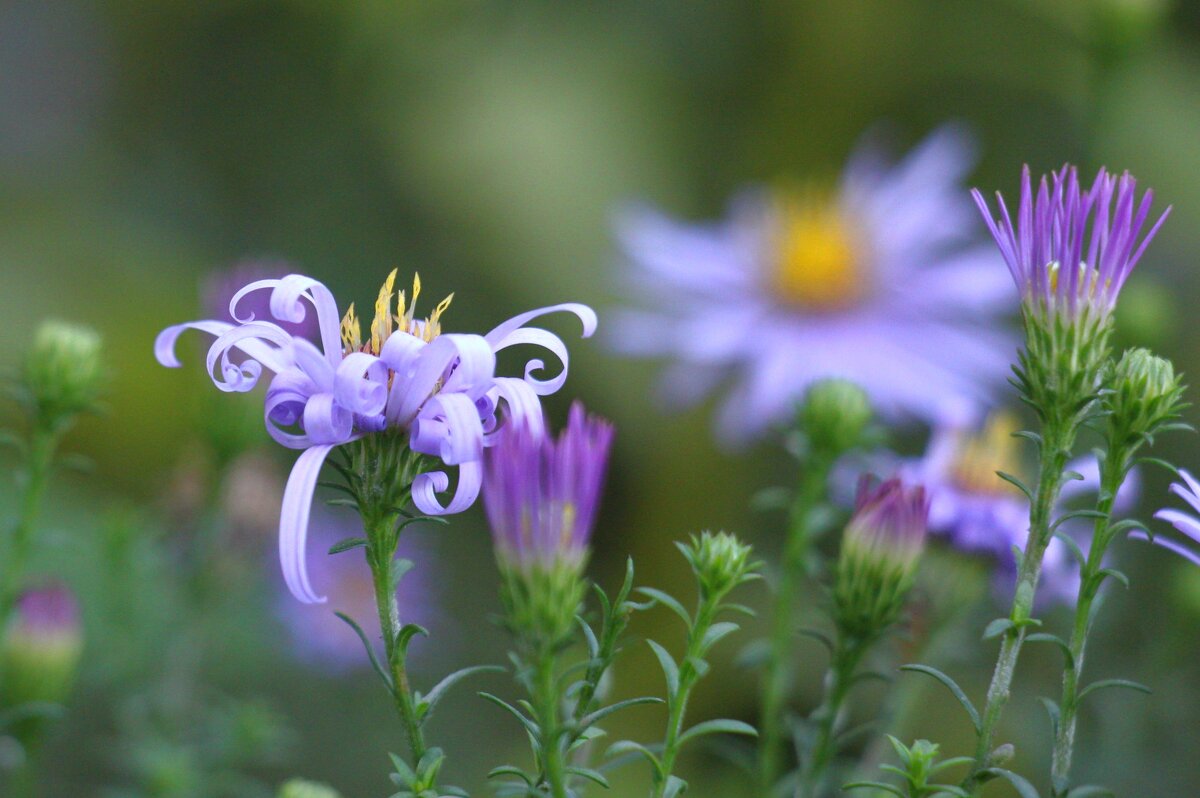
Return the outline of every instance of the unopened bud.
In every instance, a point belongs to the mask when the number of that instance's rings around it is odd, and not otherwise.
[[[1146,349],[1136,348],[1125,352],[1113,370],[1110,384],[1111,392],[1104,400],[1111,415],[1110,427],[1115,433],[1136,436],[1153,433],[1155,429],[1177,415],[1182,405],[1183,387],[1170,361],[1155,355]]]
[[[55,425],[74,415],[93,408],[100,394],[104,380],[104,369],[101,356],[101,340],[95,331],[86,327],[59,321],[46,321],[38,328],[33,345],[26,358],[23,374],[25,384],[40,419],[48,425]]]
[[[834,582],[834,616],[840,630],[848,635],[862,639],[870,639],[886,630],[897,618],[912,585],[925,538],[929,505],[923,487],[905,487],[897,478],[875,486],[868,477],[860,481],[855,511],[845,530]]]
[[[11,707],[32,702],[59,703],[67,697],[74,681],[82,649],[83,639],[77,604],[71,592],[64,585],[51,585],[26,591],[18,598],[0,648],[0,707]]]
[[[844,379],[824,379],[814,383],[807,391],[800,413],[800,421],[804,432],[814,449],[837,456],[853,448],[859,444],[872,417],[872,413],[867,394],[857,385]]]
[[[340,798],[340,794],[335,790],[327,785],[300,779],[292,779],[282,785],[276,798]]]
[[[699,536],[692,536],[690,544],[677,544],[691,565],[702,588],[706,595],[719,598],[740,584],[754,578],[754,564],[750,561],[751,547],[742,543],[734,536],[725,532],[712,533],[704,530]]]

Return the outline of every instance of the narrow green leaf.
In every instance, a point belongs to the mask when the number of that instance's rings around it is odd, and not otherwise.
[[[821,643],[832,655],[835,650],[835,644],[831,637],[817,629],[807,628],[801,628],[796,631],[802,636],[811,638]]]
[[[593,782],[606,789],[611,788],[608,780],[598,771],[593,769],[581,767],[568,767],[566,770],[568,774],[588,779]]]
[[[687,782],[676,776],[672,775],[667,777],[667,782],[664,790],[662,794],[664,798],[676,798],[687,790],[688,785]]]
[[[1082,785],[1068,790],[1066,798],[1115,798],[1115,793],[1109,789],[1098,785]]]
[[[1053,533],[1053,536],[1065,545],[1079,564],[1082,565],[1086,563],[1087,557],[1075,539],[1060,530]]]
[[[1147,694],[1152,694],[1153,691],[1148,687],[1139,683],[1130,680],[1120,679],[1105,679],[1090,684],[1081,690],[1078,696],[1078,700],[1082,700],[1088,694],[1102,689],[1113,688],[1123,688],[1130,689]]]
[[[907,798],[907,794],[897,787],[883,782],[871,781],[861,781],[857,782],[852,782],[842,785],[841,789],[845,791],[857,789],[870,789],[883,791],[901,798]]]
[[[366,538],[346,538],[334,544],[328,549],[327,554],[332,555],[336,554],[359,547],[366,547],[369,542]]]
[[[1008,770],[999,768],[990,768],[983,772],[1006,780],[1010,783],[1022,798],[1040,798],[1039,793],[1030,782],[1020,775]]]
[[[683,620],[689,630],[691,629],[692,620],[687,610],[674,598],[665,592],[653,588],[639,587],[636,592],[646,596],[670,609]]]
[[[1137,464],[1155,465],[1165,469],[1173,476],[1178,476],[1178,469],[1172,464],[1160,458],[1148,457],[1142,457],[1137,460]]]
[[[691,740],[710,734],[736,734],[757,737],[758,733],[754,727],[744,722],[728,719],[716,719],[699,723],[685,731],[679,738],[679,745],[682,746]]]
[[[1068,644],[1061,638],[1056,635],[1048,633],[1037,633],[1026,636],[1026,642],[1047,642],[1056,645],[1060,650],[1064,656],[1067,670],[1074,670],[1074,657]]]
[[[639,697],[623,700],[597,710],[580,719],[579,724],[583,729],[587,729],[609,715],[621,710],[632,706],[648,704],[661,704],[665,702],[659,697]]]
[[[1057,736],[1061,714],[1058,703],[1047,697],[1039,697],[1038,700],[1045,709],[1052,725],[1052,732]]]
[[[613,743],[605,752],[605,757],[610,759],[629,754],[634,753],[641,755],[658,771],[661,767],[658,757],[648,748],[642,744],[629,740],[622,740]]]
[[[515,766],[509,765],[503,765],[492,769],[487,775],[487,779],[492,779],[505,776],[518,778],[525,782],[528,786],[533,786],[534,782],[534,778],[526,773],[521,769]]]
[[[679,676],[678,667],[670,654],[659,644],[652,640],[646,640],[657,657],[666,679],[669,700],[673,701],[677,694],[679,686]]]
[[[935,775],[945,770],[962,765],[969,764],[973,764],[975,758],[966,756],[960,756],[944,760],[931,767],[930,771],[930,775]]]
[[[384,668],[377,655],[374,647],[361,627],[349,616],[341,612],[333,613],[350,627],[358,636],[364,647],[374,670],[384,682],[390,693],[394,690],[391,674]]]
[[[1139,530],[1153,537],[1153,533],[1145,524],[1138,520],[1130,518],[1131,519],[1125,519],[1109,526],[1108,533],[1114,537],[1120,534],[1124,534],[1134,530]]]
[[[478,695],[504,709],[517,719],[524,727],[529,734],[535,737],[539,734],[539,729],[538,724],[526,716],[518,709],[497,696],[493,694],[481,691]]]
[[[731,622],[720,622],[712,625],[707,631],[702,639],[700,646],[702,652],[706,652],[717,642],[726,636],[741,629],[738,624]]]
[[[1108,514],[1100,511],[1088,509],[1083,509],[1065,513],[1052,522],[1049,528],[1052,532],[1058,529],[1064,523],[1068,521],[1081,518],[1092,519],[1104,519],[1108,518]]]
[[[1030,502],[1034,502],[1034,497],[1032,491],[1026,486],[1024,482],[1017,477],[1009,473],[1002,471],[996,471],[997,476],[1016,487],[1027,497]]]
[[[962,706],[967,713],[977,733],[982,730],[982,723],[978,712],[964,692],[951,677],[934,667],[918,664],[901,665],[901,670],[922,673],[932,677],[946,686]]]
[[[1113,568],[1102,568],[1097,574],[1101,581],[1106,577],[1110,577],[1117,580],[1128,590],[1130,586],[1130,581],[1128,576],[1120,570]]]
[[[983,641],[999,637],[1015,627],[1015,625],[1011,619],[1007,618],[996,618],[987,624],[982,636]]]
[[[503,673],[505,668],[493,665],[480,665],[461,669],[447,675],[432,688],[421,700],[423,707],[421,718],[422,722],[431,716],[437,705],[447,692],[451,688],[465,679],[477,674],[488,673]]]

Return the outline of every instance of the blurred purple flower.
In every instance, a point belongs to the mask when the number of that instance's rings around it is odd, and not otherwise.
[[[59,583],[51,583],[24,591],[16,600],[7,635],[50,645],[66,641],[76,644],[81,636],[81,622],[79,608],[74,595],[68,587]]]
[[[368,660],[362,656],[362,643],[352,629],[332,612],[342,612],[355,620],[366,633],[369,640],[378,641],[381,635],[371,573],[363,565],[361,552],[357,549],[332,555],[325,554],[331,546],[347,538],[361,536],[361,524],[355,515],[335,512],[318,504],[310,521],[310,536],[318,553],[310,562],[310,575],[327,589],[328,607],[296,602],[288,591],[281,591],[275,610],[288,630],[298,658],[313,665],[336,672],[358,669],[368,665]],[[430,573],[431,559],[409,544],[410,537],[402,540],[398,556],[414,561],[417,565],[405,574],[399,584],[397,594],[400,613],[405,623],[415,623],[430,629],[437,618],[436,599],[430,588],[437,582]]]
[[[990,248],[970,246],[976,223],[961,180],[972,163],[970,144],[961,132],[948,127],[935,133],[899,164],[890,167],[872,149],[862,148],[852,157],[833,196],[754,191],[735,199],[724,222],[705,226],[683,224],[649,208],[636,209],[619,218],[618,235],[625,254],[634,265],[633,286],[647,309],[626,312],[611,329],[613,347],[636,356],[669,356],[677,361],[667,373],[666,387],[681,401],[697,401],[725,377],[734,375],[734,386],[720,413],[718,431],[727,441],[742,441],[789,417],[808,385],[823,377],[843,377],[864,387],[879,410],[890,416],[938,420],[946,400],[983,402],[1006,373],[1014,346],[997,321],[1012,305],[999,260]]]
[[[555,334],[523,325],[545,314],[565,310],[582,320],[585,337],[593,332],[597,321],[592,309],[572,302],[522,313],[484,334],[441,334],[440,317],[451,301],[449,296],[423,321],[414,316],[421,283],[415,278],[411,297],[393,293],[394,270],[379,292],[369,338],[365,343],[352,304],[341,322],[332,293],[320,282],[301,275],[254,281],[235,293],[229,308],[233,323],[207,319],[168,327],[155,340],[155,354],[161,365],[179,367],[174,347],[181,333],[193,328],[217,336],[207,355],[207,368],[217,388],[227,392],[245,392],[255,387],[264,368],[274,373],[264,401],[268,433],[283,446],[304,450],[293,468],[284,493],[280,522],[280,558],[287,586],[300,601],[318,604],[324,600],[313,591],[306,571],[305,544],[312,495],[324,460],[335,447],[384,430],[405,432],[410,449],[459,468],[453,495],[444,506],[436,495],[450,489],[450,479],[444,469],[418,474],[412,486],[413,502],[422,513],[440,515],[460,512],[472,505],[480,489],[483,449],[493,444],[503,402],[507,408],[505,416],[515,424],[541,425],[540,396],[556,392],[567,378],[567,348]],[[541,359],[529,360],[521,378],[495,376],[496,352],[518,344],[540,346],[561,360],[561,373],[543,380],[532,375],[546,366]],[[315,310],[321,347],[241,310],[242,298],[269,289],[269,313],[277,320],[300,324]],[[245,357],[240,363],[230,359],[231,351]]]
[[[1156,535],[1151,542],[1177,554],[1195,564],[1200,565],[1200,520],[1176,509],[1164,508],[1155,513],[1154,517],[1169,523],[1187,538],[1182,542]],[[1178,473],[1183,482],[1172,483],[1169,490],[1185,500],[1195,512],[1200,513],[1200,483],[1188,471],[1180,469]],[[1147,534],[1139,529],[1128,534],[1131,539],[1151,540]]]
[[[924,457],[908,464],[903,470],[909,479],[922,481],[930,491],[930,531],[963,553],[987,556],[997,564],[997,589],[1010,592],[1017,565],[1012,548],[1025,546],[1029,525],[1029,504],[1016,488],[997,476],[997,470],[1018,476],[1024,471],[1018,452],[1019,439],[1012,435],[1020,428],[1011,413],[995,413],[980,426],[970,414],[961,413],[956,421],[943,423],[934,429]],[[1046,549],[1039,602],[1073,602],[1079,582],[1079,566],[1065,543],[1054,537]],[[1099,489],[1099,471],[1093,459],[1080,459],[1068,465],[1084,479],[1067,481],[1060,495],[1060,506]],[[1117,499],[1117,509],[1130,507],[1136,501],[1138,482],[1135,471],[1122,487]],[[1063,527],[1087,551],[1088,530],[1069,523]]]
[[[879,482],[871,475],[863,475],[858,483],[854,512],[845,529],[843,546],[863,556],[884,561],[904,572],[912,568],[924,547],[930,506],[925,487],[919,484],[906,486],[904,480],[895,478]]]
[[[580,566],[585,558],[602,491],[614,429],[607,421],[587,414],[582,404],[576,401],[571,407],[568,424],[556,440],[539,427],[515,423],[499,436],[499,443],[486,453],[483,498],[498,554],[502,560],[517,567],[550,566],[562,562]]]
[[[1135,202],[1136,181],[1127,171],[1118,178],[1101,167],[1090,190],[1081,189],[1076,168],[1069,165],[1052,174],[1050,183],[1042,176],[1035,195],[1028,165],[1023,168],[1017,220],[1015,225],[999,191],[996,195],[1000,218],[995,220],[981,192],[974,188],[971,192],[1010,270],[1025,306],[1039,313],[1062,313],[1073,319],[1083,310],[1094,310],[1103,318],[1111,313],[1124,283],[1171,209],[1167,208],[1139,243],[1137,239],[1149,214],[1154,192],[1146,190],[1139,205]]]

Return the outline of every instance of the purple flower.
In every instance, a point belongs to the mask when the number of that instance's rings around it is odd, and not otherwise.
[[[1136,202],[1136,180],[1126,172],[1118,178],[1101,167],[1090,190],[1081,188],[1075,166],[1067,166],[1040,181],[1035,197],[1028,165],[1023,170],[1017,222],[1013,222],[1002,196],[996,193],[1000,219],[994,219],[981,192],[973,190],[972,195],[1002,253],[1026,307],[1040,313],[1061,313],[1076,319],[1083,311],[1094,310],[1103,318],[1111,313],[1123,284],[1170,211],[1169,207],[1144,237],[1138,240],[1152,203],[1153,191],[1145,191],[1140,203]]]
[[[1156,544],[1173,552],[1195,564],[1200,565],[1200,520],[1176,509],[1164,508],[1155,513],[1154,517],[1169,523],[1187,538],[1182,542],[1156,535],[1151,542]],[[1195,512],[1200,512],[1200,483],[1187,471],[1182,469],[1178,472],[1184,483],[1172,483],[1170,490],[1185,500]],[[1131,539],[1151,540],[1147,534],[1139,529],[1128,534]]]
[[[525,424],[512,424],[500,437],[499,443],[485,454],[484,502],[498,555],[503,563],[522,568],[538,566],[549,567],[561,562],[582,567],[600,501],[614,429],[609,422],[587,414],[580,402],[572,405],[567,426],[556,440],[538,427]]]
[[[82,634],[79,607],[72,592],[64,584],[53,583],[27,590],[16,599],[10,626],[7,633],[10,637],[18,637],[26,641],[35,641],[42,645],[78,645]]]
[[[617,229],[623,250],[634,266],[633,285],[647,309],[627,312],[613,328],[613,346],[631,355],[671,357],[677,361],[667,374],[667,388],[681,400],[697,400],[730,375],[735,385],[720,414],[718,428],[725,440],[744,440],[789,417],[808,386],[818,378],[842,377],[862,386],[883,414],[937,420],[947,399],[984,400],[1007,371],[1013,344],[997,327],[997,317],[1009,309],[1008,289],[994,254],[987,248],[969,246],[976,223],[960,181],[971,164],[970,147],[959,131],[939,130],[899,164],[889,168],[875,152],[861,149],[850,161],[834,194],[753,191],[733,201],[726,221],[704,226],[683,224],[647,208],[625,214]]]
[[[1029,504],[1016,488],[997,476],[997,470],[1019,476],[1025,471],[1018,451],[1019,439],[1012,435],[1019,430],[1016,418],[1007,412],[998,412],[979,425],[973,414],[960,412],[956,420],[936,426],[924,456],[902,469],[907,478],[924,482],[930,493],[929,531],[963,553],[987,556],[997,564],[997,582],[1012,590],[1006,577],[1017,572],[1013,548],[1025,546],[1029,525]],[[1043,563],[1043,593],[1038,597],[1056,601],[1072,601],[1078,588],[1079,567],[1065,543],[1054,537],[1048,545]],[[1081,459],[1068,464],[1068,469],[1078,472],[1084,479],[1067,481],[1060,495],[1060,513],[1062,505],[1099,489],[1099,473],[1095,461]],[[1126,481],[1117,498],[1117,508],[1130,507],[1136,500],[1138,486],[1135,471]],[[1086,533],[1068,527],[1068,531],[1086,548]]]
[[[451,301],[449,296],[424,320],[414,317],[421,281],[415,279],[411,298],[393,292],[396,273],[392,272],[379,293],[369,338],[364,342],[353,304],[341,320],[333,296],[323,284],[302,274],[251,282],[235,294],[229,305],[233,322],[204,320],[167,327],[155,340],[155,356],[164,366],[179,367],[173,348],[180,334],[192,328],[217,336],[207,355],[207,367],[216,387],[225,392],[246,392],[256,385],[264,369],[275,373],[264,398],[267,432],[283,446],[302,450],[285,488],[280,521],[280,555],[285,579],[296,598],[311,604],[323,601],[311,588],[305,566],[305,540],[312,496],[321,467],[332,448],[386,429],[407,434],[410,448],[458,468],[457,486],[445,505],[436,496],[449,488],[450,480],[444,469],[418,474],[412,486],[413,502],[422,513],[437,515],[461,512],[473,504],[480,488],[483,448],[494,444],[501,403],[513,424],[541,424],[540,396],[556,392],[567,377],[568,355],[564,342],[551,332],[523,325],[536,318],[559,310],[575,314],[582,322],[585,337],[593,333],[597,320],[591,308],[571,302],[522,313],[485,334],[441,334],[440,317]],[[528,360],[522,377],[498,377],[495,373],[497,351],[519,344],[541,346],[562,361],[561,373],[542,380],[533,375],[546,366],[541,359]],[[280,322],[301,323],[315,310],[320,346],[240,310],[242,298],[269,290],[269,314]]]
[[[327,556],[328,548],[346,538],[362,535],[356,516],[336,513],[318,504],[314,509],[309,531],[318,555],[310,563],[310,576],[327,588],[329,607],[297,603],[288,592],[281,595],[275,610],[287,628],[299,658],[332,671],[347,671],[365,666],[368,662],[362,655],[361,642],[351,628],[335,615],[330,609],[345,613],[359,623],[371,641],[381,639],[372,577],[355,550]],[[398,604],[403,620],[430,628],[436,612],[431,587],[434,583],[428,570],[430,558],[421,556],[422,552],[409,547],[406,538],[401,543],[400,556],[416,562],[417,566],[405,573],[398,586]]]

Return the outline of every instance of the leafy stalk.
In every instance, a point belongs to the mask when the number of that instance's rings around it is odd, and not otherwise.
[[[24,487],[19,517],[9,536],[3,561],[3,577],[0,581],[0,629],[5,628],[8,618],[21,591],[23,577],[31,551],[37,523],[42,508],[45,491],[53,468],[54,456],[61,438],[61,432],[38,424],[31,430],[24,472]]]
[[[801,769],[795,793],[796,798],[814,798],[821,795],[825,784],[828,767],[836,752],[836,738],[842,724],[845,703],[851,689],[856,682],[856,672],[861,661],[870,648],[871,641],[839,635],[831,654],[831,662],[825,677],[825,694],[822,702],[810,717],[816,728],[815,740]]]
[[[795,604],[800,585],[808,569],[809,553],[816,519],[825,502],[829,464],[828,458],[814,458],[790,509],[787,537],[773,602],[768,654],[761,701],[760,721],[761,733],[758,762],[759,795],[771,796],[782,774],[786,743],[785,718],[787,702],[795,676],[795,663],[793,653],[795,638]]]

